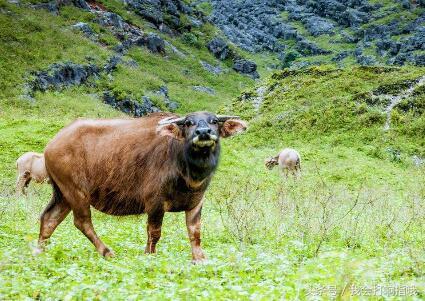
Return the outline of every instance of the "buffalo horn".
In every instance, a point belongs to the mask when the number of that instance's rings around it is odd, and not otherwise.
[[[162,125],[174,123],[178,125],[179,125],[183,124],[186,118],[187,117],[183,117],[177,118],[170,117],[162,120],[157,124]]]
[[[238,119],[241,117],[237,116],[223,115],[217,115],[217,117],[220,123],[221,122],[225,122],[226,120],[233,119]]]

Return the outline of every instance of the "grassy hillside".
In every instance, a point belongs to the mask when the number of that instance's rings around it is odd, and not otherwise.
[[[246,134],[223,141],[223,155],[221,165],[207,194],[203,223],[203,244],[210,261],[200,266],[190,266],[190,255],[182,213],[166,215],[158,255],[145,257],[143,250],[145,239],[145,216],[117,218],[94,212],[94,224],[100,236],[118,255],[107,262],[97,254],[89,242],[74,228],[71,216],[56,231],[46,252],[35,257],[31,253],[38,235],[38,216],[50,197],[49,186],[31,185],[29,198],[14,197],[14,161],[17,155],[26,150],[40,150],[65,122],[77,116],[113,116],[120,115],[91,96],[86,96],[70,101],[75,93],[82,93],[80,88],[45,95],[35,105],[21,108],[14,105],[3,106],[1,142],[2,194],[0,198],[0,295],[4,299],[58,299],[115,299],[142,298],[154,299],[251,299],[308,299],[318,294],[320,298],[332,299],[336,296],[349,300],[356,292],[356,286],[372,287],[376,283],[388,290],[402,286],[413,289],[412,298],[420,299],[424,292],[424,199],[425,195],[424,170],[412,164],[412,154],[423,156],[423,137],[411,135],[407,117],[415,114],[407,112],[387,133],[382,130],[385,119],[377,108],[366,106],[357,99],[382,86],[389,87],[402,80],[413,80],[424,73],[421,69],[390,69],[358,68],[347,70],[322,68],[299,72],[284,71],[275,74],[261,85],[267,87],[264,100],[257,111],[250,100],[257,93],[247,91],[227,109],[240,114],[250,121],[250,128]],[[284,146],[296,147],[302,155],[303,176],[299,181],[283,180],[276,170],[270,172],[264,168],[263,161]],[[421,95],[417,103],[424,103]]]
[[[219,299],[263,300],[360,299],[402,299],[403,288],[408,289],[408,300],[422,300],[425,295],[425,166],[419,162],[425,155],[425,89],[420,79],[425,75],[425,69],[416,67],[391,68],[361,67],[342,69],[323,67],[297,71],[282,70],[257,83],[232,71],[216,76],[203,69],[198,60],[218,64],[203,45],[215,29],[207,25],[193,31],[199,39],[199,47],[181,37],[162,36],[186,55],[181,57],[168,48],[165,56],[154,54],[142,47],[132,47],[123,59],[137,61],[138,68],[130,68],[122,62],[111,76],[103,74],[83,85],[35,93],[33,99],[24,94],[30,71],[43,70],[53,63],[70,60],[79,63],[87,63],[85,56],[90,56],[92,62],[103,64],[111,55],[117,40],[110,32],[97,26],[91,14],[69,6],[61,7],[59,16],[0,1],[0,300],[140,300],[202,300]],[[58,130],[77,117],[116,117],[125,115],[102,103],[101,92],[106,89],[137,98],[146,94],[159,103],[155,91],[164,84],[169,88],[170,97],[180,103],[179,113],[202,109],[239,114],[251,124],[246,134],[224,140],[221,164],[206,195],[202,234],[203,248],[209,260],[203,265],[190,265],[190,253],[183,213],[166,214],[157,255],[144,255],[146,216],[113,218],[93,210],[93,223],[101,239],[116,252],[116,257],[109,260],[101,258],[87,239],[73,225],[72,216],[68,216],[53,235],[45,253],[36,256],[32,255],[38,237],[39,215],[51,197],[51,187],[31,183],[28,197],[15,197],[15,159],[25,151],[41,151]],[[303,174],[300,180],[283,179],[277,170],[267,171],[263,161],[284,147],[294,147],[301,153]],[[103,1],[105,6],[147,31],[155,31],[136,15],[125,10],[120,1]],[[101,45],[70,29],[70,25],[82,20],[92,25],[103,41]],[[407,95],[391,112],[389,130],[384,130],[389,102],[386,96]],[[215,88],[215,95],[192,91],[193,84]],[[377,286],[382,287],[382,294],[369,292]]]
[[[144,47],[132,47],[124,57],[124,62],[120,64],[111,76],[103,75],[94,79],[82,90],[72,96],[76,98],[83,93],[89,94],[100,93],[104,90],[112,90],[118,95],[128,95],[134,98],[138,98],[144,95],[150,96],[161,106],[155,98],[155,91],[165,84],[169,89],[170,97],[181,105],[183,111],[206,109],[214,110],[225,101],[235,97],[242,90],[251,84],[252,80],[235,72],[224,63],[222,67],[226,72],[219,75],[211,74],[202,67],[201,60],[213,65],[222,64],[209,53],[205,45],[207,40],[215,33],[215,29],[208,23],[199,28],[194,28],[191,33],[195,40],[186,41],[185,35],[172,37],[159,32],[133,12],[125,10],[123,3],[116,1],[102,1],[108,11],[118,13],[127,22],[147,33],[151,32],[159,35],[177,49],[178,53],[166,44],[165,55],[154,54]],[[27,105],[26,99],[20,100],[25,93],[25,84],[32,79],[31,72],[45,70],[53,63],[69,61],[82,64],[90,62],[101,66],[114,54],[113,49],[119,42],[109,27],[102,27],[96,20],[96,15],[70,5],[61,7],[57,16],[42,9],[31,9],[25,1],[19,6],[2,1],[0,3],[0,50],[2,54],[0,62],[0,98],[2,102],[18,102],[18,106]],[[98,41],[94,42],[71,26],[79,22],[84,22],[92,28],[97,36]],[[192,90],[192,86],[204,86],[212,88],[216,91],[215,95]],[[137,66],[133,68],[124,63],[134,61]],[[35,100],[42,99],[45,95],[38,95]]]

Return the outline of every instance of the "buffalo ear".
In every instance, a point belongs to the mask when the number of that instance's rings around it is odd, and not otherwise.
[[[224,122],[221,126],[220,131],[220,136],[224,138],[229,137],[235,134],[245,131],[247,128],[247,123],[244,121],[236,119],[229,119]]]
[[[178,140],[182,140],[184,138],[183,135],[182,131],[179,126],[174,123],[169,123],[171,124],[158,125],[156,130],[158,135],[163,136],[169,136],[173,138]]]

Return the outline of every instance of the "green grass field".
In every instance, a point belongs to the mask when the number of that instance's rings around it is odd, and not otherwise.
[[[425,90],[420,86],[391,113],[391,129],[384,132],[385,107],[372,99],[372,93],[400,93],[410,83],[424,75],[425,68],[352,67],[343,70],[328,66],[298,71],[285,70],[277,72],[257,83],[232,71],[216,77],[201,68],[199,60],[217,63],[204,47],[194,47],[177,38],[172,43],[190,56],[183,58],[173,55],[161,59],[142,48],[133,48],[125,58],[137,61],[139,69],[119,67],[111,79],[100,77],[91,84],[43,93],[36,93],[32,102],[22,96],[28,71],[43,68],[57,61],[71,60],[76,61],[89,54],[102,63],[111,53],[110,47],[116,39],[104,33],[111,45],[102,48],[65,27],[82,19],[91,23],[90,15],[67,6],[58,17],[45,12],[14,6],[0,0],[0,9],[10,11],[0,15],[0,209],[0,300],[287,300],[421,300],[425,298],[425,166],[413,164],[413,157],[425,158]],[[32,255],[38,238],[39,216],[51,197],[50,185],[30,184],[28,197],[15,196],[16,160],[25,151],[42,151],[47,142],[64,126],[79,117],[125,117],[102,102],[99,95],[106,88],[136,97],[151,93],[164,83],[169,87],[171,97],[181,103],[180,114],[202,109],[238,114],[250,123],[246,133],[223,141],[221,164],[206,195],[202,221],[202,244],[208,259],[204,264],[192,265],[183,213],[166,213],[157,255],[145,255],[146,231],[146,216],[116,218],[93,211],[94,227],[103,241],[114,250],[116,257],[104,260],[88,240],[74,227],[71,214],[55,231],[45,252],[36,256]],[[294,147],[301,153],[303,174],[300,180],[283,179],[277,170],[267,171],[263,161],[285,147]],[[109,8],[121,13],[140,26],[145,26],[135,16],[123,10],[121,2],[108,1]],[[217,93],[213,97],[190,90],[191,84],[213,87]],[[260,85],[266,92],[257,111],[252,102]],[[204,28],[197,33],[203,44],[214,29]],[[268,76],[264,66],[259,66],[263,76]],[[75,41],[68,49],[68,41]]]
[[[324,122],[319,109],[317,125],[311,125],[303,115],[308,113],[307,109],[293,117],[306,119],[298,124],[308,128],[302,129],[293,124],[279,125],[269,121],[294,99],[308,101],[314,111],[328,100],[322,81],[326,80],[343,99],[350,100],[350,96],[337,91],[346,87],[348,75],[352,80],[350,88],[360,92],[384,84],[388,74],[359,69],[337,71],[334,77],[315,74],[316,68],[309,73],[289,76],[281,80],[277,75],[268,82],[278,89],[265,98],[260,115],[255,115],[249,104],[240,105],[237,99],[229,109],[251,120],[250,128],[245,134],[223,141],[223,152],[221,165],[206,196],[206,203],[203,215],[203,245],[209,259],[205,264],[193,266],[190,262],[190,251],[182,213],[169,213],[166,217],[157,255],[144,256],[145,232],[145,217],[117,218],[94,212],[94,225],[100,236],[117,254],[111,261],[101,258],[90,243],[73,225],[71,216],[64,221],[53,235],[46,252],[38,256],[32,256],[38,233],[38,216],[52,195],[49,186],[32,185],[28,198],[14,196],[14,161],[19,154],[28,150],[41,151],[46,142],[65,124],[77,116],[115,116],[120,115],[79,88],[71,89],[59,94],[49,93],[40,96],[33,106],[7,105],[2,107],[0,144],[2,149],[1,156],[2,192],[0,202],[0,295],[2,299],[164,299],[282,299],[309,299],[322,290],[321,298],[332,299],[336,296],[349,300],[357,287],[414,288],[412,299],[422,299],[424,292],[424,224],[425,170],[414,166],[410,160],[410,151],[422,151],[422,140],[408,139],[397,133],[382,133],[381,119],[360,131],[355,131],[357,124],[356,110],[347,109],[345,131],[336,124],[341,116],[335,114],[335,128],[322,128],[321,124],[334,124],[330,119]],[[267,171],[263,164],[264,159],[274,154],[284,146],[296,147],[303,156],[303,178],[298,181],[283,181],[277,171]],[[417,77],[422,70],[394,70],[400,79]],[[401,158],[395,160],[386,149],[397,142],[401,148]],[[306,86],[315,96],[309,99],[301,96],[307,95]],[[333,109],[341,111],[346,103],[342,101]],[[287,92],[282,99],[281,88]],[[294,90],[287,83],[297,86]]]

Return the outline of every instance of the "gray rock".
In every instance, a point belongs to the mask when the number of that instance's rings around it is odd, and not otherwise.
[[[108,74],[112,73],[115,69],[116,71],[117,66],[122,60],[121,56],[115,55],[111,57],[110,57],[107,61],[103,69]]]
[[[346,17],[350,26],[352,27],[356,27],[360,25],[368,22],[370,18],[370,15],[364,12],[359,11],[355,9],[348,9],[346,12]]]
[[[198,19],[194,17],[189,17],[189,19],[193,27],[198,27],[198,28],[202,26],[204,23],[203,21]]]
[[[59,10],[61,6],[68,5],[73,5],[79,8],[89,11],[90,9],[89,5],[83,0],[55,0],[48,2],[44,2],[31,5],[32,8],[37,9],[45,9],[52,13],[56,15],[59,14]]]
[[[103,101],[107,104],[118,110],[135,117],[139,117],[147,115],[147,114],[160,111],[147,96],[142,96],[141,103],[126,96],[124,99],[118,99],[113,93],[109,91],[105,91],[103,95]]]
[[[331,60],[335,62],[339,62],[351,55],[354,53],[350,51],[343,51],[339,53],[336,56],[331,59]]]
[[[233,65],[233,69],[239,73],[247,75],[254,79],[260,78],[259,77],[259,75],[257,71],[257,66],[255,62],[244,59],[239,59],[234,61]]]
[[[97,35],[87,23],[81,22],[75,23],[77,24],[72,25],[72,28],[80,31],[88,38],[94,41],[96,41],[98,40],[98,36]]]
[[[307,29],[313,36],[317,36],[325,34],[333,34],[334,32],[334,25],[330,22],[323,18],[314,16],[313,17],[307,18],[304,22],[304,24]]]
[[[180,105],[175,101],[171,100],[168,93],[168,88],[165,86],[161,86],[159,90],[156,93],[162,96],[163,96],[163,101],[166,107],[172,112],[178,109]]]
[[[192,86],[192,89],[196,91],[203,92],[211,95],[215,95],[216,92],[215,91],[213,88],[201,86]]]
[[[99,24],[106,27],[107,26],[112,27],[115,29],[123,30],[124,28],[125,21],[117,14],[110,12],[101,12],[97,20]]]
[[[296,48],[297,51],[302,54],[306,56],[315,55],[320,55],[329,54],[332,52],[321,48],[314,43],[309,41],[305,39],[300,39],[302,40],[297,41]]]
[[[191,24],[182,24],[180,20],[184,14],[196,17],[197,12],[180,0],[124,0],[129,9],[133,10],[136,13],[159,28],[161,27],[161,31],[170,29],[170,33],[174,31],[179,32],[186,30],[190,30]],[[162,26],[166,23],[166,27]]]
[[[165,52],[165,43],[163,39],[156,34],[152,33],[150,33],[144,37],[143,40],[144,45],[152,52],[155,53],[160,53],[164,54]]]
[[[140,106],[136,106],[135,111],[135,116],[141,116],[146,115],[149,113],[158,112],[162,111],[157,107],[156,107],[148,96],[144,96],[143,95],[141,104]]]
[[[367,66],[376,65],[377,63],[377,62],[374,57],[370,56],[360,55],[356,57],[357,63],[358,63],[363,66]]]
[[[425,165],[425,159],[420,157],[416,155],[415,154],[412,158],[412,163],[413,161],[414,166],[419,167]]]
[[[29,84],[32,91],[44,91],[51,89],[58,90],[68,86],[85,84],[90,77],[98,75],[100,71],[98,67],[92,64],[86,65],[81,65],[70,62],[52,64],[47,70],[34,72],[31,74],[35,77]]]
[[[207,44],[207,47],[210,52],[217,58],[221,60],[224,60],[229,57],[230,53],[230,52],[229,48],[227,44],[223,39],[216,37]]]
[[[281,36],[286,35],[293,35],[294,32],[289,33],[288,28],[281,26],[282,22],[279,22],[280,14],[283,9],[283,1],[270,0],[268,1],[257,1],[245,0],[237,1],[215,0],[211,1],[214,9],[209,18],[210,21],[220,28],[230,41],[248,51],[260,51],[264,50],[277,51],[281,48],[277,35]]]
[[[217,75],[221,74],[223,71],[223,70],[219,65],[215,66],[212,65],[206,62],[201,60],[200,63],[203,67],[203,68],[209,72],[214,74]]]

